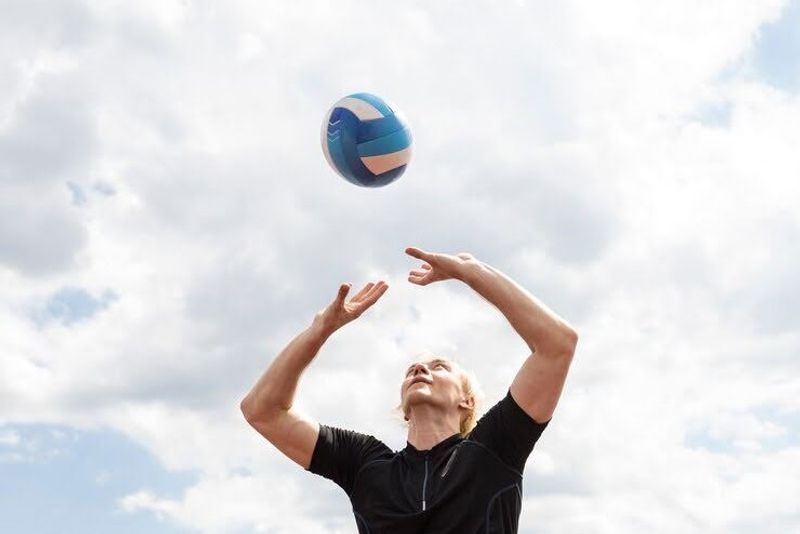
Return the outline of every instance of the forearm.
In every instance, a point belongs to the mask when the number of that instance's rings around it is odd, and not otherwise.
[[[324,343],[332,332],[323,328],[315,321],[312,325],[296,336],[279,354],[273,361],[241,403],[242,412],[248,419],[262,417],[279,410],[288,410],[292,407],[296,390],[300,377],[305,369],[315,357]]]
[[[499,309],[533,352],[552,354],[572,350],[577,340],[577,333],[568,323],[526,290],[497,269],[483,262],[470,263],[465,269],[461,279],[480,295]]]

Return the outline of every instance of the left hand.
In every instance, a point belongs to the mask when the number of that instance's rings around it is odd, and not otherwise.
[[[376,284],[371,282],[367,284],[354,296],[347,302],[346,297],[352,284],[340,284],[337,296],[326,308],[315,315],[313,325],[318,326],[325,335],[329,335],[348,323],[358,318],[382,296],[389,287],[382,279]]]
[[[410,272],[408,280],[412,283],[423,286],[435,282],[450,279],[458,279],[463,281],[464,274],[470,267],[479,263],[470,253],[461,253],[454,255],[427,252],[414,247],[409,247],[404,251],[409,255],[423,261],[421,268]]]

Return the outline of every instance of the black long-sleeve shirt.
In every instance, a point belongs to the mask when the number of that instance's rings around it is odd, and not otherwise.
[[[492,533],[513,534],[517,532],[522,500],[522,475],[526,461],[539,437],[550,421],[539,423],[526,414],[512,397],[510,391],[482,417],[466,439],[457,433],[427,450],[418,450],[410,443],[402,450],[395,452],[375,437],[322,424],[308,471],[332,480],[345,490],[351,501],[359,534],[452,534]]]

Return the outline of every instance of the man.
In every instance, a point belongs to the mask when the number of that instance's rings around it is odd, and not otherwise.
[[[448,279],[461,280],[498,308],[532,351],[519,370],[505,397],[492,407],[472,429],[475,405],[474,391],[461,368],[441,357],[417,362],[409,368],[401,386],[401,407],[409,424],[406,448],[395,453],[373,436],[320,424],[292,408],[299,377],[331,334],[371,307],[389,288],[383,281],[367,284],[350,301],[345,300],[350,284],[343,284],[333,302],[315,316],[311,326],[291,341],[272,363],[240,405],[247,421],[279,450],[307,470],[330,479],[343,488],[351,500],[358,530],[360,534],[407,533],[516,533],[521,507],[523,469],[536,441],[550,421],[565,381],[579,336],[572,327],[501,272],[466,253],[455,255],[431,253],[410,246],[405,253],[424,262],[421,267],[410,272],[408,281],[422,286]]]

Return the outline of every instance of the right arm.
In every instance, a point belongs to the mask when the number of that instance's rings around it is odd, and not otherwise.
[[[288,457],[306,469],[308,469],[319,432],[319,424],[293,408],[295,392],[301,375],[330,335],[315,323],[294,338],[275,359],[248,394],[241,402],[240,407],[245,418],[250,425]]]
[[[338,328],[360,316],[363,312],[378,300],[388,287],[383,281],[376,284],[369,283],[348,302],[344,301],[350,287],[348,283],[341,285],[336,298],[326,309],[316,314],[311,326],[295,337],[274,360],[239,405],[247,422],[283,453],[305,469],[309,468],[319,433],[319,424],[293,408],[294,397],[301,374],[315,357],[324,343]]]

